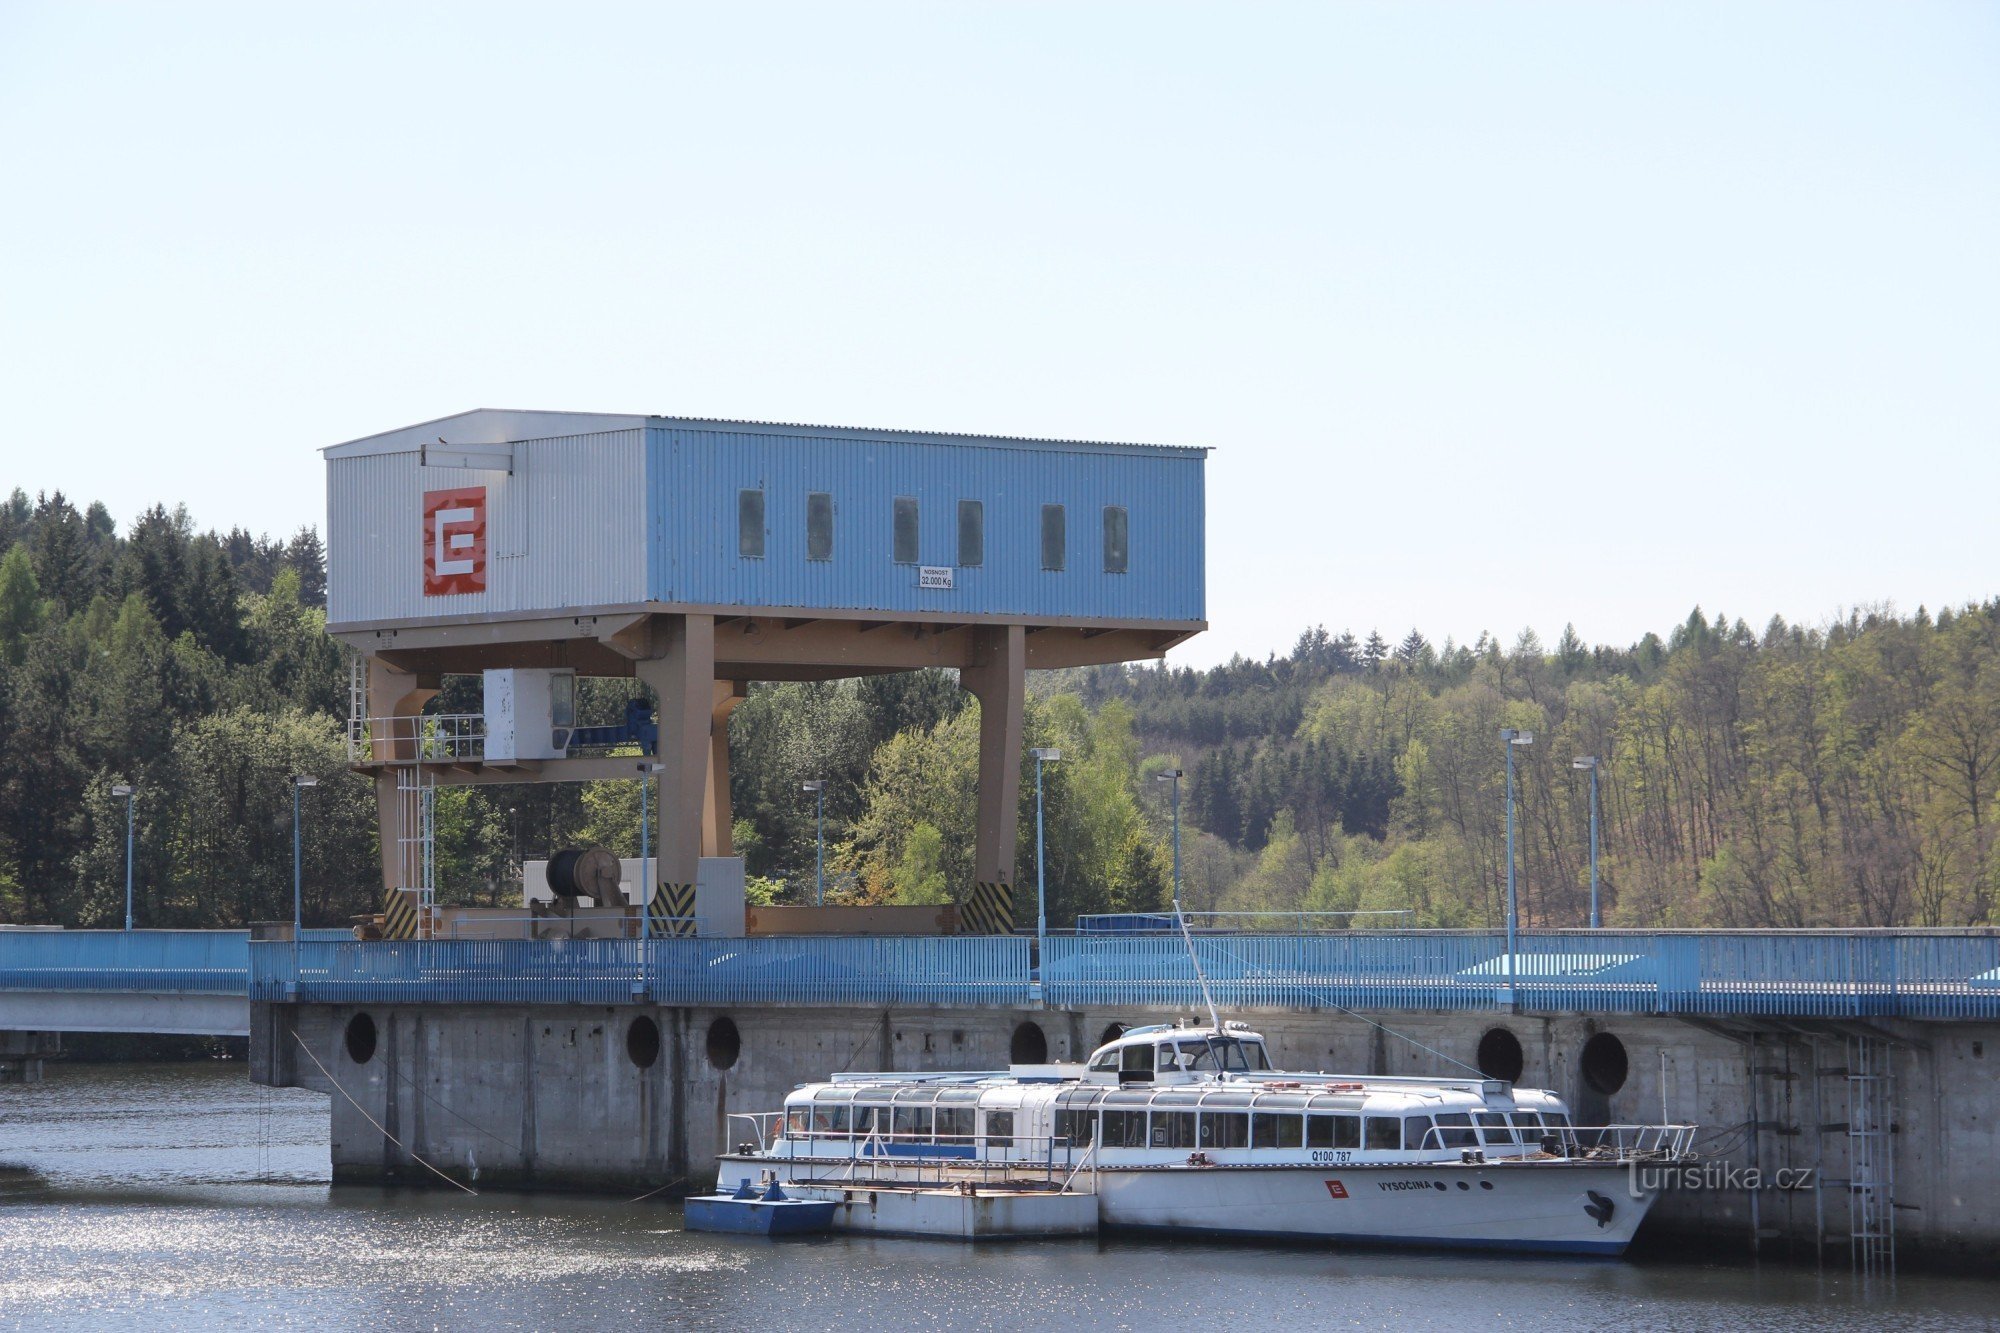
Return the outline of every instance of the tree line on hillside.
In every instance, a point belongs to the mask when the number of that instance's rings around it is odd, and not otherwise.
[[[1878,610],[1814,628],[1703,616],[1626,648],[1588,647],[1569,629],[1550,650],[1528,632],[1509,645],[1305,632],[1289,654],[1201,669],[1137,666],[1042,673],[1030,679],[1016,863],[1017,919],[1031,922],[1036,874],[1032,746],[1063,751],[1044,773],[1049,920],[1059,926],[1086,912],[1154,910],[1171,896],[1171,769],[1182,769],[1183,897],[1189,908],[1260,914],[1322,912],[1321,924],[1493,927],[1504,916],[1504,726],[1535,733],[1517,754],[1520,908],[1530,926],[1581,926],[1587,916],[1588,782],[1575,757],[1600,757],[1605,920],[1625,926],[1955,925],[1991,922],[1997,886],[1993,800],[2000,761],[2000,602],[1908,617]],[[302,798],[307,918],[330,925],[375,908],[377,866],[373,792],[344,766],[349,660],[324,631],[325,551],[310,528],[285,539],[199,531],[184,510],[153,506],[121,531],[103,506],[13,492],[0,517],[0,920],[105,926],[123,921],[126,803],[111,788],[134,783],[136,917],[143,926],[214,926],[291,914],[291,775],[321,778]],[[961,898],[971,883],[978,705],[946,671],[758,686],[736,712],[730,734],[735,835],[759,900],[811,901],[819,827],[806,779],[826,782],[825,861],[831,901],[925,903]],[[444,788],[436,819],[440,897],[447,902],[517,903],[520,861],[571,845],[640,850],[635,783]],[[614,722],[638,685],[594,679],[579,687],[579,721]],[[479,712],[479,678],[448,677],[433,710]]]

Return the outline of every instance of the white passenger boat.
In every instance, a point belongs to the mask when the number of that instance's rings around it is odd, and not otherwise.
[[[844,1074],[794,1090],[781,1111],[750,1117],[757,1134],[721,1158],[724,1179],[752,1172],[848,1202],[834,1225],[863,1225],[853,1200],[880,1191],[1032,1196],[1036,1192],[1094,1196],[1097,1225],[1106,1228],[1334,1242],[1620,1255],[1655,1199],[1632,1166],[1684,1161],[1695,1131],[1688,1125],[1577,1127],[1556,1094],[1484,1078],[1358,1077],[1273,1070],[1262,1037],[1238,1022],[1135,1028],[1096,1050],[1085,1065],[1014,1066],[1002,1073]],[[874,1229],[925,1229],[897,1223],[870,1204]]]

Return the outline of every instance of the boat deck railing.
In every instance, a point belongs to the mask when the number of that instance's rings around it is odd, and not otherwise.
[[[727,1119],[751,1124],[754,1137],[737,1145],[754,1142],[759,1153],[775,1155],[781,1142],[814,1145],[817,1151],[785,1158],[795,1171],[804,1166],[822,1173],[808,1178],[793,1177],[801,1183],[863,1187],[880,1186],[999,1189],[1076,1192],[1075,1181],[1087,1156],[1066,1136],[1004,1135],[1007,1157],[989,1158],[981,1154],[996,1147],[994,1136],[874,1130],[854,1132],[786,1126],[786,1112],[732,1113]]]

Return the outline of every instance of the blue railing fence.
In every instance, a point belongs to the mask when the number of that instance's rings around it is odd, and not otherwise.
[[[1186,947],[1175,934],[1114,932],[1050,936],[1039,961],[1027,936],[804,937],[358,942],[335,930],[308,931],[300,941],[251,941],[244,931],[0,931],[0,990],[186,991],[333,1003],[617,1003],[1106,1008],[1200,1011],[1200,993]],[[1499,932],[1201,934],[1193,941],[1219,1006],[1226,1009],[1527,1010],[1844,1018],[2000,1018],[2000,932],[1524,932],[1511,959]]]
[[[57,930],[0,929],[0,989],[80,991],[174,991],[192,993],[242,994],[247,984],[249,931],[243,930]]]
[[[302,942],[298,948],[295,993],[292,946],[286,941],[252,945],[250,998],[347,1003],[423,1002],[464,1003],[620,1003],[643,999],[668,1004],[1019,1006],[1031,1005],[1030,940],[1013,937],[787,937],[500,941]]]

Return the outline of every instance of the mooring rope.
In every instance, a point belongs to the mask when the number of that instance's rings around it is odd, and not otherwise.
[[[477,1196],[479,1192],[450,1176],[411,1149],[392,1134],[349,1094],[319,1060],[297,1032],[292,1031],[294,1038],[333,1088],[354,1106],[385,1138],[407,1154],[415,1161],[445,1181],[471,1195]]]

